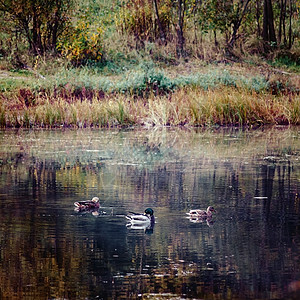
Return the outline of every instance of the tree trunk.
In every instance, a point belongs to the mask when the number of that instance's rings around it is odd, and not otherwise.
[[[23,19],[20,22],[21,26],[20,27],[24,29],[27,40],[29,45],[29,48],[32,52],[34,47],[33,44],[32,37],[28,24],[27,20]]]
[[[186,4],[185,0],[178,0],[178,23],[176,27],[177,35],[177,44],[176,48],[177,56],[179,57],[184,56],[184,41],[185,41],[183,33],[184,21],[184,17],[186,8]]]
[[[265,43],[265,51],[267,52],[271,50],[276,44],[276,38],[274,25],[274,21],[272,4],[271,0],[264,0],[264,4],[263,21],[263,39]]]
[[[33,4],[32,7],[33,16],[32,23],[32,35],[33,49],[32,49],[34,54],[40,54],[44,52],[44,51],[41,38],[40,26],[40,22],[37,8],[35,4]]]
[[[282,25],[283,29],[283,33],[284,45],[286,48],[287,44],[286,29],[286,21],[285,23],[286,17],[286,10],[287,0],[284,0],[283,15]]]
[[[213,30],[214,38],[214,43],[217,48],[219,44],[217,40],[217,34],[215,29]]]
[[[241,26],[242,20],[246,13],[248,5],[251,0],[247,0],[243,8],[243,3],[240,5],[242,6],[237,8],[236,17],[233,23],[233,30],[229,44],[229,45],[231,48],[233,47],[235,42],[237,38],[237,33],[240,26]],[[243,9],[241,13],[240,14],[240,9]]]
[[[281,0],[280,3],[280,14],[279,23],[278,38],[278,45],[282,44],[281,43],[282,32],[283,18],[283,9],[284,5],[283,4],[283,0]]]
[[[260,37],[261,35],[260,19],[260,0],[257,0],[256,3],[256,14],[257,30],[257,37]]]
[[[293,13],[292,0],[289,0],[290,9],[289,24],[289,40],[288,49],[291,49],[293,43],[292,38],[292,15]]]
[[[157,0],[154,0],[154,4],[155,12],[156,16],[159,29],[160,35],[160,39],[163,44],[166,44],[166,37],[165,33],[163,29],[163,27],[160,20],[159,15],[158,9]]]
[[[35,6],[33,6],[32,9],[33,14],[32,25],[32,49],[31,49],[34,54],[38,54],[37,37],[37,16]]]

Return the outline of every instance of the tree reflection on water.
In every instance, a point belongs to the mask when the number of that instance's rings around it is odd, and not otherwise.
[[[300,241],[299,235],[300,141],[298,128],[250,131],[229,129],[215,130],[172,130],[168,129],[123,131],[80,130],[76,131],[4,131],[0,133],[0,225],[0,297],[12,299],[51,298],[79,299],[83,298],[124,299],[171,297],[213,299],[298,299],[300,289],[299,251]],[[142,211],[148,206],[155,210],[156,224],[149,235],[144,228],[136,229],[127,228],[124,216],[129,210]],[[90,198],[98,195],[102,207],[97,214],[74,212],[73,202]],[[214,205],[218,212],[210,222],[186,219],[186,212],[195,208],[206,209],[207,205]]]

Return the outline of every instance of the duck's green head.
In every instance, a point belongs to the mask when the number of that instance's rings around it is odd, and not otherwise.
[[[151,208],[147,208],[145,211],[145,214],[148,215],[152,216],[154,213],[154,212]]]

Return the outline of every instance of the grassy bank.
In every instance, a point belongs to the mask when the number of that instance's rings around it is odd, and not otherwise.
[[[183,62],[166,68],[159,68],[150,61],[144,61],[127,71],[110,73],[106,70],[95,67],[69,68],[62,66],[57,66],[57,71],[51,70],[47,73],[45,68],[12,73],[7,71],[0,72],[0,127],[104,127],[137,125],[146,126],[166,125],[171,126],[254,126],[266,124],[300,124],[300,79],[298,74],[264,65],[254,66],[250,64],[211,64],[195,61],[187,63]]]
[[[273,124],[291,124],[300,125],[300,95],[272,95],[268,93],[259,93],[243,89],[243,90],[230,87],[224,87],[213,90],[207,90],[197,87],[184,87],[166,95],[156,95],[152,93],[145,97],[139,97],[127,94],[104,94],[100,97],[95,95],[79,99],[75,97],[66,98],[61,96],[42,94],[33,98],[31,103],[15,99],[15,101],[1,101],[0,112],[0,127],[59,127],[63,126],[82,127],[105,127],[139,125],[148,126],[167,125],[176,126],[180,125],[195,126],[231,125],[235,126]]]

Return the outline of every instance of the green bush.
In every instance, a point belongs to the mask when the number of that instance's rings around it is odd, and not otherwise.
[[[113,91],[122,92],[129,92],[133,94],[141,95],[145,93],[152,93],[156,94],[167,93],[171,91],[175,88],[175,82],[168,78],[161,70],[157,70],[152,62],[145,62],[140,64],[136,70],[127,73],[124,80],[120,81],[113,89]]]

